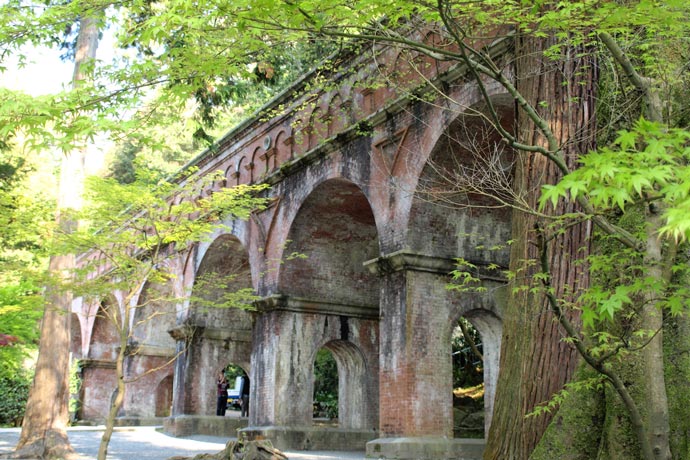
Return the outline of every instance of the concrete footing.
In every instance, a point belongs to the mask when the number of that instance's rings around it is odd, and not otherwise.
[[[179,415],[181,416],[170,417],[166,419],[163,425],[165,433],[178,437],[199,434],[216,436],[237,437],[238,430],[247,426],[247,418],[242,418],[211,416],[187,415]]]
[[[289,427],[270,426],[266,427],[248,427],[239,431],[239,436],[249,440],[257,440],[268,439],[277,448],[281,450],[306,450],[359,451],[363,450],[368,441],[375,439],[378,435],[378,431],[368,430],[361,430],[343,429],[332,427],[320,427],[316,426],[304,427]]]
[[[374,459],[419,460],[482,460],[485,444],[484,439],[470,439],[466,438],[456,439],[451,439],[440,437],[406,437],[402,438],[383,438],[372,440],[366,444],[366,457]]]

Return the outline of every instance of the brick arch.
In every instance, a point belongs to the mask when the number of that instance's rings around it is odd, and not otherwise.
[[[196,330],[184,358],[185,362],[183,374],[186,398],[182,405],[186,414],[213,415],[216,406],[215,381],[217,371],[231,362],[246,365],[250,362],[251,350],[251,333],[253,325],[253,314],[237,304],[226,304],[232,298],[228,295],[243,290],[253,293],[253,286],[249,256],[246,248],[237,236],[230,234],[220,234],[209,244],[198,252],[200,258],[194,276],[189,316],[186,323]]]
[[[296,156],[300,156],[308,150],[309,140],[309,126],[308,119],[301,113],[291,120],[292,148],[293,146],[292,159]]]
[[[328,127],[324,120],[325,115],[323,110],[320,106],[316,106],[311,112],[308,125],[305,129],[308,134],[307,150],[311,150],[320,144],[320,143],[326,136]]]
[[[73,354],[74,358],[78,359],[82,357],[84,347],[82,341],[82,325],[81,316],[73,311],[70,315],[70,352]]]
[[[278,168],[283,164],[289,162],[292,158],[292,153],[289,133],[285,130],[280,130],[276,135],[274,140],[275,158],[275,167]]]
[[[106,360],[110,361],[115,359],[116,355],[116,351],[119,341],[117,328],[113,322],[113,318],[117,318],[121,313],[119,305],[116,299],[109,295],[98,307],[93,324],[88,355],[90,359]]]
[[[360,305],[366,308],[378,309],[379,290],[376,278],[365,270],[362,263],[379,256],[378,233],[375,218],[367,197],[358,186],[346,179],[334,178],[322,182],[315,186],[301,204],[290,225],[278,282],[278,290],[281,295],[314,300],[325,303]]]
[[[148,280],[143,286],[137,300],[137,306],[133,308],[132,317],[133,317],[132,336],[133,341],[142,346],[148,346],[164,348],[174,348],[174,342],[167,331],[175,328],[176,320],[175,297],[171,285],[154,283]]]
[[[348,106],[343,104],[343,100],[340,94],[336,92],[330,99],[327,105],[326,124],[327,122],[327,137],[331,137],[340,132],[351,123],[349,108]]]
[[[247,171],[247,166],[250,160],[248,160],[246,156],[242,156],[238,161],[234,170],[234,174],[236,178],[235,184],[238,185],[244,183],[250,183],[250,175],[248,169]]]
[[[498,132],[487,120],[481,106],[475,106],[458,115],[438,137],[430,150],[416,182],[405,243],[413,252],[450,259],[461,257],[480,263],[496,263],[507,266],[509,254],[505,246],[510,237],[510,210],[500,198],[507,198],[507,190],[496,187],[492,190],[487,174],[492,167],[496,169],[495,176],[506,183],[507,188],[511,186],[513,153],[507,149]],[[504,128],[511,130],[513,121],[512,103],[507,98],[497,97],[496,101],[503,117]],[[498,199],[492,199],[487,192],[495,194]],[[501,250],[494,249],[502,244],[505,248]]]
[[[82,419],[94,421],[104,421],[109,411],[110,401],[117,384],[117,378],[115,370],[115,360],[119,344],[117,329],[108,318],[111,314],[119,315],[121,311],[117,300],[112,296],[108,296],[97,308],[91,332],[91,339],[89,344],[88,357],[82,361],[83,366],[82,373],[82,405],[79,412]]]
[[[370,370],[364,355],[358,346],[350,341],[342,340],[331,340],[318,347],[315,351],[325,348],[331,352],[336,362],[338,371],[338,421],[340,429],[364,429],[371,428],[371,418],[372,389],[368,384],[368,378],[367,374]],[[314,354],[312,362],[316,359]]]
[[[502,329],[502,320],[495,310],[484,308],[471,309],[454,319],[450,324],[457,324],[461,316],[469,321],[481,335],[483,347],[483,373],[485,393],[484,396],[484,419],[485,437],[488,433],[492,418],[498,376],[501,345]]]
[[[173,383],[173,374],[169,373],[158,382],[155,386],[156,397],[155,400],[155,417],[169,417],[171,414]]]
[[[224,176],[225,177],[224,182],[224,187],[230,187],[234,185],[236,185],[235,175],[234,174],[236,166],[236,165],[232,164],[226,168]]]
[[[254,148],[250,162],[247,166],[249,167],[249,183],[254,183],[265,174],[265,169],[261,165],[261,152],[262,148],[258,146]]]

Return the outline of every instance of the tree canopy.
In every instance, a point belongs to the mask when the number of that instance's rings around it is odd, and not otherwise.
[[[308,69],[328,53],[354,44],[384,44],[406,48],[442,61],[464,64],[481,91],[487,79],[501,86],[513,98],[521,118],[531,123],[528,134],[505,131],[489,106],[489,118],[509,146],[524,155],[546,159],[555,179],[545,185],[539,204],[515,207],[538,221],[531,243],[538,249],[531,262],[536,271],[529,287],[548,303],[582,357],[614,386],[629,408],[645,458],[664,458],[669,446],[660,446],[661,456],[654,456],[651,443],[668,436],[663,414],[653,407],[640,415],[615,371],[627,354],[638,352],[663,383],[663,363],[658,362],[666,317],[658,309],[673,317],[686,310],[686,274],[678,257],[690,233],[690,190],[687,179],[690,73],[687,66],[690,6],[686,0],[594,1],[508,1],[502,0],[421,2],[383,0],[197,1],[182,0],[111,2],[76,0],[65,3],[39,3],[11,0],[0,6],[0,47],[25,61],[24,47],[31,44],[52,45],[63,43],[63,31],[83,15],[99,18],[101,29],[116,36],[116,52],[111,60],[86,66],[92,78],[72,91],[35,97],[0,88],[0,142],[7,146],[24,135],[30,148],[54,147],[65,151],[102,133],[117,138],[135,139],[143,145],[156,145],[156,130],[146,128],[160,124],[170,111],[181,110],[194,100],[198,121],[197,138],[208,138],[207,127],[217,120],[219,106],[228,105],[257,81],[277,89]],[[564,92],[563,101],[530,98],[521,85],[534,75],[521,68],[513,75],[493,60],[486,45],[512,36],[520,40],[517,51],[538,50],[539,71],[554,72],[564,88],[571,91],[583,77],[582,84],[596,86],[596,114],[599,119],[593,151],[571,151],[580,138],[560,135],[555,106],[580,103],[572,93]],[[558,237],[584,221],[596,225],[602,251],[577,262],[591,264],[595,283],[577,300],[558,295],[548,258]],[[563,62],[574,62],[585,56],[593,56],[577,76],[557,75]],[[640,277],[608,271],[615,259]],[[437,32],[433,43],[414,33],[424,28]],[[578,323],[580,313],[584,324],[591,334],[582,336]],[[569,323],[563,309],[574,311],[575,323]],[[649,388],[660,382],[647,376]],[[613,328],[614,319],[626,323]],[[508,458],[499,451],[495,458]]]

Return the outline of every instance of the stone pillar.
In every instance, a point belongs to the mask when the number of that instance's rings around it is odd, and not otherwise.
[[[177,357],[174,364],[173,391],[173,400],[171,417],[174,417],[190,413],[190,408],[187,395],[188,387],[186,383],[186,378],[189,348],[188,345],[194,340],[195,332],[195,328],[191,327],[188,324],[184,323],[174,329],[168,331],[171,336],[176,342],[176,353]]]
[[[364,445],[377,436],[378,414],[377,394],[378,382],[378,313],[376,307],[346,305],[277,296],[264,300],[260,306],[261,312],[255,324],[253,345],[250,396],[250,426],[240,434],[249,439],[270,439],[274,445],[281,449],[314,450],[350,450]],[[338,420],[338,427],[320,427],[313,424],[314,359],[318,350],[324,346],[332,352],[338,365],[342,418]]]
[[[454,268],[451,260],[432,257],[402,251],[368,262],[369,269],[378,271],[382,279],[380,337],[380,430],[382,437],[367,444],[367,455],[376,458],[416,459],[423,458],[446,459],[480,459],[483,449],[483,441],[462,441],[453,439],[452,384],[452,369],[450,337],[459,313],[458,304],[452,300],[445,285],[449,282],[448,273]]]

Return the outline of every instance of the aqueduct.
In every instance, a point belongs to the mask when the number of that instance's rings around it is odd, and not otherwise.
[[[495,152],[500,140],[481,116],[485,103],[476,85],[461,67],[385,47],[376,50],[376,57],[352,54],[346,67],[327,76],[333,89],[308,90],[313,74],[303,78],[265,107],[258,115],[229,132],[218,145],[193,161],[196,171],[184,181],[220,170],[226,178],[214,187],[267,181],[272,204],[246,221],[227,222],[232,231],[214,236],[174,261],[177,277],[165,286],[144,286],[141,299],[160,289],[211,297],[219,294],[197,282],[207,272],[234,272],[233,288],[251,287],[261,298],[254,311],[199,309],[189,300],[175,305],[152,302],[146,308],[167,314],[135,330],[138,353],[129,358],[126,372],[135,373],[152,369],[177,356],[172,365],[163,367],[128,387],[122,417],[139,420],[166,416],[166,429],[178,435],[203,430],[203,423],[213,423],[214,404],[215,370],[234,362],[248,373],[251,383],[249,419],[241,435],[269,438],[280,448],[315,449],[363,449],[376,458],[475,458],[481,450],[481,441],[453,439],[451,333],[460,316],[467,318],[484,337],[486,425],[490,421],[499,361],[503,280],[484,267],[508,265],[508,252],[497,248],[510,238],[510,212],[481,195],[453,189],[447,178],[475,164],[478,152]],[[74,302],[73,353],[82,360],[82,418],[102,420],[111,396],[108,384],[114,384],[113,339],[96,311],[122,307],[122,297],[116,292],[99,305]],[[339,415],[337,428],[316,428],[312,421],[313,366],[316,352],[324,347],[331,351],[339,369]],[[488,289],[484,292],[456,292],[446,288],[457,257],[471,261]],[[487,82],[486,87],[507,128],[513,125],[513,102],[498,86]],[[368,84],[375,74],[399,85]],[[471,206],[447,206],[448,198]]]

